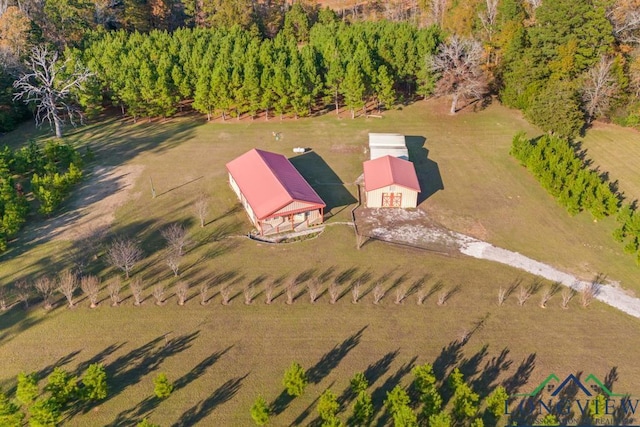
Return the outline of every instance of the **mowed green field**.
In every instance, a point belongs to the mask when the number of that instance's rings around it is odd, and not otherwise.
[[[593,222],[586,214],[570,218],[508,154],[512,136],[521,129],[534,136],[538,132],[514,112],[494,104],[485,110],[448,116],[446,105],[431,100],[386,113],[382,119],[337,119],[333,114],[305,120],[243,120],[208,124],[193,118],[133,124],[113,119],[75,131],[66,140],[82,145],[90,143],[97,156],[96,167],[137,166],[144,169],[128,189],[129,199],[116,210],[112,233],[136,237],[147,255],[133,273],[147,283],[143,307],[134,307],[129,297],[121,307],[110,307],[104,290],[100,307],[91,311],[86,300],[70,311],[61,300],[53,311],[15,307],[0,316],[1,386],[10,388],[19,370],[47,372],[56,364],[80,371],[90,361],[104,361],[112,380],[113,395],[96,409],[67,421],[69,425],[132,425],[145,416],[162,425],[252,425],[248,410],[259,393],[274,403],[282,391],[281,374],[294,359],[310,370],[313,382],[303,396],[288,403],[273,419],[273,425],[307,424],[315,418],[315,399],[328,387],[341,395],[354,371],[367,371],[379,417],[385,392],[398,383],[409,384],[412,364],[434,362],[441,378],[455,366],[460,366],[482,394],[501,382],[527,392],[550,374],[593,373],[602,379],[615,367],[619,378],[613,384],[617,392],[639,393],[640,368],[635,362],[639,342],[638,321],[598,302],[583,310],[575,298],[567,311],[560,307],[561,295],[554,295],[546,309],[539,308],[540,290],[522,307],[517,305],[515,291],[501,308],[496,305],[497,290],[519,282],[528,287],[536,278],[506,266],[464,257],[446,257],[371,241],[357,251],[352,229],[339,223],[349,218],[369,132],[400,132],[412,137],[413,151],[428,155],[424,175],[443,186],[419,206],[444,225],[588,278],[601,271],[631,290],[637,289],[638,268],[610,236],[614,221]],[[316,239],[279,246],[260,244],[242,237],[251,229],[226,182],[225,162],[254,147],[290,155],[296,145],[314,149],[292,160],[327,202],[331,226]],[[51,219],[28,228],[1,259],[0,276],[3,284],[56,272],[72,264],[74,244],[56,239]],[[179,308],[171,290],[176,281],[162,259],[160,229],[177,220],[188,225],[193,242],[183,262],[181,279],[191,284],[190,300]],[[282,284],[297,277],[301,282],[296,303],[287,305],[282,294],[269,306],[260,292],[252,305],[243,304],[242,288],[253,282],[259,292],[268,280]],[[413,285],[455,291],[445,306],[436,305],[437,291],[420,307],[412,293],[403,304],[394,304],[395,288]],[[326,293],[313,305],[304,291],[308,277],[339,281],[345,294],[337,304],[330,305]],[[373,305],[371,293],[354,305],[347,287],[358,278],[367,290],[380,280],[389,291],[380,305]],[[152,399],[152,378],[163,371],[178,385],[172,397],[159,403]],[[197,225],[190,206],[202,191],[211,197],[211,216],[203,230]],[[105,282],[115,274],[101,255],[88,268]],[[165,306],[156,306],[149,294],[157,283],[165,284],[169,298]],[[218,284],[230,284],[236,295],[229,306],[221,305]],[[203,283],[211,284],[209,305],[199,305],[198,286]],[[22,136],[7,135],[7,142],[17,144]],[[451,345],[470,332],[465,345]],[[427,194],[441,186],[427,183]],[[151,198],[150,178],[158,196]],[[611,176],[616,177],[615,162],[610,167]],[[274,140],[273,131],[282,133],[279,141]],[[70,225],[77,216],[68,215]]]

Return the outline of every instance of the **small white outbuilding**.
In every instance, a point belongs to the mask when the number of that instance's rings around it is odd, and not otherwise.
[[[388,155],[406,160],[409,160],[408,151],[404,135],[393,133],[369,133],[369,141],[370,161]]]

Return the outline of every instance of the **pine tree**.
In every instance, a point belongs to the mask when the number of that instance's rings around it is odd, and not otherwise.
[[[32,404],[36,399],[39,396],[40,392],[37,384],[37,380],[34,373],[28,374],[22,372],[17,376],[16,400],[24,406],[28,406]]]
[[[328,422],[336,418],[337,413],[340,407],[340,405],[337,400],[337,396],[330,389],[326,389],[321,395],[318,401],[317,408],[318,413],[320,417],[323,421]]]
[[[499,386],[486,398],[487,410],[496,418],[500,418],[504,413],[507,401],[509,397],[506,390],[503,386]]]
[[[173,385],[168,379],[165,373],[159,373],[154,379],[154,392],[155,396],[159,399],[164,399],[168,398],[171,394],[173,390]]]
[[[47,384],[44,389],[50,393],[50,398],[57,403],[60,408],[64,408],[68,404],[77,398],[79,390],[78,383],[78,379],[74,376],[72,376],[62,368],[56,367],[49,376]]]
[[[341,93],[344,95],[346,105],[351,111],[351,118],[355,119],[355,110],[364,106],[364,97],[366,88],[365,86],[364,75],[360,66],[355,61],[351,61],[347,66],[344,80],[340,88]]]
[[[261,395],[256,400],[251,408],[251,416],[257,426],[262,426],[266,425],[269,421],[270,410],[266,401]]]
[[[105,399],[108,394],[107,375],[104,366],[98,363],[89,365],[82,379],[82,392],[84,400],[89,401],[96,401]]]
[[[19,427],[23,425],[24,413],[21,412],[18,406],[11,402],[8,398],[4,393],[0,391],[0,425],[10,427]]]
[[[308,381],[307,376],[305,371],[299,363],[293,362],[290,366],[285,372],[283,380],[283,385],[290,396],[295,397],[302,395],[307,385]]]
[[[376,98],[378,102],[378,112],[382,104],[388,110],[392,108],[396,100],[396,92],[394,88],[394,82],[388,70],[387,66],[383,64],[378,67],[375,83]]]

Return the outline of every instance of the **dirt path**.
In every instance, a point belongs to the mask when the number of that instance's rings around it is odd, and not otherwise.
[[[460,234],[458,242],[460,246],[460,253],[476,258],[494,261],[514,267],[545,278],[551,281],[560,283],[577,291],[592,286],[591,282],[582,281],[549,265],[536,261],[521,254],[497,247],[485,242]],[[640,318],[640,299],[630,295],[613,282],[597,286],[596,300],[597,299],[635,317]]]
[[[101,233],[107,230],[115,219],[115,211],[129,199],[136,196],[130,192],[133,185],[144,169],[143,165],[126,165],[115,167],[97,167],[90,171],[80,185],[73,193],[72,197],[63,213],[24,233],[30,236],[33,243],[43,239],[77,241],[96,233]]]
[[[583,281],[572,275],[518,253],[494,246],[484,241],[446,229],[433,221],[424,211],[418,210],[386,209],[357,209],[356,216],[359,230],[369,236],[380,240],[409,245],[415,247],[449,253],[459,253],[476,258],[502,263],[561,284],[577,291],[592,286],[591,282]],[[597,299],[635,317],[640,318],[640,299],[631,295],[616,283],[609,282],[597,286]]]

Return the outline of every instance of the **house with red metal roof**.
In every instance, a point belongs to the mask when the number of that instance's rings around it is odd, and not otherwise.
[[[363,166],[364,170],[364,183],[366,198],[366,207],[373,208],[385,207],[414,208],[417,206],[417,196],[420,191],[420,187],[415,168],[412,162],[389,155],[388,155],[364,162]]]
[[[257,149],[253,149],[226,164],[230,185],[244,207],[250,219],[257,229],[260,235],[264,235],[290,231],[296,231],[323,223],[323,212],[326,205],[323,201],[288,159],[282,155]]]

